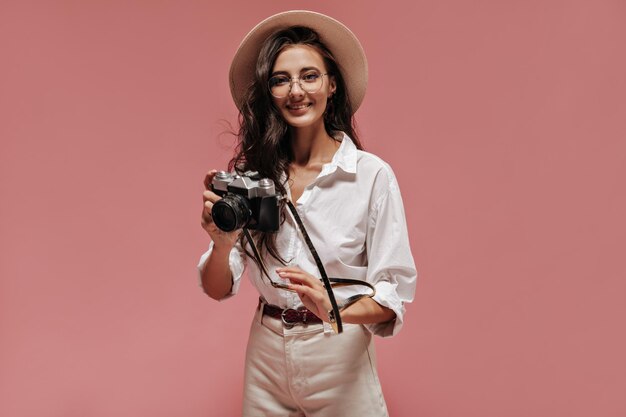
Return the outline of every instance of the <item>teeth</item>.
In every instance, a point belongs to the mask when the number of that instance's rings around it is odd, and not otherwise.
[[[295,109],[296,110],[305,108],[309,106],[307,103],[306,105],[292,106],[288,106],[292,109]]]

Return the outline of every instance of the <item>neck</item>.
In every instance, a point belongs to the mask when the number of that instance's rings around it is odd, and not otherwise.
[[[308,126],[305,128],[290,128],[291,147],[293,158],[293,164],[301,166],[306,166],[310,164],[317,164],[330,162],[340,143],[328,135],[324,127],[323,122],[313,126]]]

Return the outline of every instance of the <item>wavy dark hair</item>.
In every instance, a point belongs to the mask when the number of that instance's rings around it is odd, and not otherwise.
[[[289,181],[289,166],[293,159],[290,143],[290,127],[284,120],[279,111],[274,105],[268,86],[268,81],[278,56],[285,48],[294,45],[307,45],[315,49],[322,57],[328,74],[335,79],[336,91],[329,99],[324,115],[324,124],[327,134],[332,138],[339,141],[337,137],[340,132],[345,132],[353,141],[358,149],[363,149],[357,135],[353,113],[343,77],[332,53],[321,41],[317,33],[308,27],[294,26],[278,31],[266,39],[261,48],[257,62],[254,80],[245,92],[239,114],[239,122],[238,141],[234,157],[230,160],[228,168],[241,173],[249,170],[258,172],[263,177],[273,179],[277,192],[286,195],[286,188],[281,179],[284,173]],[[261,252],[265,251],[282,263],[286,263],[276,249],[275,234],[255,232],[253,236]],[[281,223],[284,222],[285,208],[281,207]],[[244,235],[241,236],[241,244],[245,249]],[[257,260],[246,250],[252,259]]]

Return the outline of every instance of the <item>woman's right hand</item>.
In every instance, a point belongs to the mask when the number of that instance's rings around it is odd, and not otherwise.
[[[214,243],[214,247],[230,250],[236,243],[243,229],[238,229],[231,232],[225,232],[218,228],[213,221],[212,216],[212,206],[222,198],[213,192],[211,186],[213,178],[217,172],[216,170],[211,170],[206,174],[204,181],[205,190],[203,193],[203,206],[201,224],[210,236]]]

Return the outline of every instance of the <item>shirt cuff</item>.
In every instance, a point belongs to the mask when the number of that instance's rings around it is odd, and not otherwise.
[[[226,296],[218,301],[221,301],[231,297],[238,292],[245,265],[245,264],[236,244],[231,250],[229,254],[229,265],[232,276],[232,284],[231,291]],[[202,283],[202,272],[208,259],[213,251],[214,243],[210,242],[208,249],[200,258],[198,265],[197,264],[198,272],[199,286],[204,290]]]
[[[390,337],[396,335],[401,329],[403,322],[403,318],[405,311],[404,303],[399,299],[396,289],[396,284],[393,284],[387,281],[380,281],[374,285],[376,289],[376,294],[372,299],[382,306],[386,307],[394,311],[396,315],[395,319],[381,323],[366,324],[365,327],[374,334],[383,337]]]

